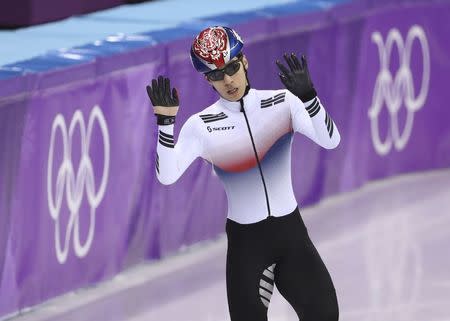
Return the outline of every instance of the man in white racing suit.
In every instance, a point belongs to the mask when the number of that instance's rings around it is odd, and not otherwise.
[[[293,54],[284,56],[288,67],[277,61],[280,72],[279,77],[287,89],[273,90],[257,90],[251,88],[247,77],[248,61],[242,52],[243,42],[235,30],[225,27],[217,26],[204,29],[195,39],[191,49],[191,59],[194,67],[203,74],[220,96],[219,100],[202,111],[191,116],[182,127],[176,145],[173,136],[175,119],[179,104],[176,88],[171,89],[169,78],[161,76],[153,80],[147,91],[153,105],[158,125],[158,136],[156,162],[157,179],[163,184],[173,184],[198,156],[212,164],[226,191],[228,202],[226,230],[228,238],[227,267],[227,292],[231,321],[267,321],[267,312],[274,284],[295,310],[302,321],[313,321],[338,320],[338,308],[335,290],[330,275],[310,239],[298,209],[291,182],[291,146],[295,131],[299,132],[326,149],[332,149],[338,146],[340,137],[337,127],[322,105],[310,78],[305,55],[300,60]]]

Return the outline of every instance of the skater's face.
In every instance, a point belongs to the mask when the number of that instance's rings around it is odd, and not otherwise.
[[[221,97],[229,101],[238,101],[244,95],[247,84],[247,79],[244,71],[248,68],[248,61],[244,55],[239,58],[237,56],[222,68],[206,74],[205,77],[210,84],[214,87]]]

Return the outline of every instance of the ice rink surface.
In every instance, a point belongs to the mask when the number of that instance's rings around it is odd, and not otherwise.
[[[351,321],[440,321],[450,320],[448,305],[450,296],[450,170],[442,170],[419,174],[411,174],[371,183],[353,192],[330,198],[313,207],[301,210],[310,234],[327,266],[334,280],[340,306],[340,320]],[[149,262],[125,271],[112,280],[103,283],[94,288],[82,289],[45,303],[14,318],[18,321],[87,321],[91,320],[132,321],[229,321],[225,288],[225,277],[226,236],[222,235],[216,240],[191,247],[159,262]],[[291,321],[299,319],[276,290],[268,311],[269,321]]]

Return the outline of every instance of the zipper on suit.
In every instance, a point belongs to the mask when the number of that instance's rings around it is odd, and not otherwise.
[[[262,181],[265,193],[267,208],[268,212],[268,216],[270,219],[271,215],[269,201],[267,189],[260,162],[257,152],[255,144],[247,116],[244,107],[243,97],[240,100],[241,111],[243,112],[246,122],[247,126],[250,136],[253,148],[257,162]]]

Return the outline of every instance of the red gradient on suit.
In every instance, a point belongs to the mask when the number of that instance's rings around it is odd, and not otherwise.
[[[225,165],[226,167],[221,169],[230,172],[240,172],[245,171],[254,167],[257,166],[257,162],[255,157],[251,157],[253,158],[241,159],[239,163],[229,164],[230,165]]]
[[[215,165],[225,171],[232,172],[242,172],[253,168],[257,166],[257,160],[251,144],[243,144],[245,143],[236,141],[232,144],[220,146],[213,154],[214,162]],[[253,126],[253,130],[254,136],[261,139],[255,142],[258,155],[260,162],[262,161],[272,146],[284,135],[291,131],[289,124],[289,118],[286,122],[273,122],[270,124],[261,123],[257,125]],[[250,139],[250,137],[245,137],[245,139]],[[246,146],[245,151],[242,146]]]

